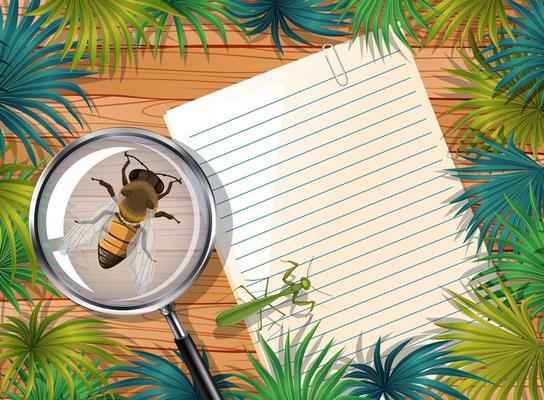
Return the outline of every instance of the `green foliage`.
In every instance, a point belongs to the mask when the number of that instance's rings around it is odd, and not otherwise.
[[[29,258],[17,233],[15,233],[15,243],[16,247],[15,254],[11,252],[7,230],[3,228],[3,224],[0,222],[0,292],[20,314],[21,310],[16,296],[19,295],[32,304],[33,302],[26,285],[33,281],[47,290],[57,297],[57,292],[47,281],[42,271],[36,271],[33,278],[33,268],[29,266]],[[17,260],[17,268],[13,270],[11,262],[14,255]]]
[[[27,321],[11,316],[6,317],[8,322],[0,324],[0,364],[9,360],[9,366],[6,370],[0,386],[0,390],[3,394],[9,389],[18,375],[20,370],[26,371],[25,391],[23,395],[27,397],[34,387],[38,373],[43,375],[49,395],[49,400],[53,400],[54,388],[54,376],[51,368],[56,368],[58,372],[67,385],[71,396],[75,393],[76,377],[85,384],[91,386],[91,378],[96,379],[105,384],[106,380],[89,358],[90,355],[109,362],[116,362],[116,358],[100,346],[123,347],[118,341],[107,338],[108,332],[104,329],[108,326],[99,320],[78,319],[61,322],[58,321],[72,309],[64,309],[39,320],[39,316],[42,305],[42,301],[36,305]],[[83,371],[87,371],[90,375],[85,375]]]
[[[135,375],[136,377],[128,378],[114,383],[105,388],[107,390],[113,390],[134,387],[139,387],[138,393],[132,400],[161,399],[166,400],[171,399],[200,400],[201,398],[196,387],[192,383],[184,372],[178,366],[167,359],[144,351],[135,351],[134,353],[144,359],[131,361],[131,365],[124,366],[114,366],[109,369],[110,373],[117,372],[121,372]],[[213,376],[216,385],[219,390],[223,392],[223,396],[227,397],[229,392],[226,390],[238,387],[227,379],[232,375],[224,374]],[[207,368],[209,364],[205,351],[202,357]],[[177,351],[176,354],[182,363],[183,356]]]
[[[91,69],[96,67],[100,58],[99,71],[104,72],[110,65],[110,52],[113,52],[113,73],[115,73],[121,59],[121,49],[125,43],[129,62],[132,62],[134,41],[130,28],[136,30],[144,39],[147,44],[147,38],[140,26],[143,20],[150,25],[162,28],[158,22],[153,19],[149,13],[149,8],[155,9],[165,12],[175,12],[161,0],[95,0],[91,1],[69,0],[49,0],[36,10],[32,10],[28,15],[39,15],[44,17],[40,19],[41,25],[49,31],[56,31],[53,40],[57,38],[66,30],[66,38],[62,56],[67,61],[71,61],[73,69],[88,53]],[[71,52],[72,47],[76,47],[72,57]],[[60,22],[55,22],[60,18]]]
[[[457,389],[471,399],[495,399],[500,400],[511,399],[520,400],[527,385],[533,399],[541,398],[542,392],[538,387],[544,376],[544,346],[533,325],[528,308],[530,299],[518,303],[508,288],[501,282],[501,289],[504,295],[504,302],[489,289],[484,287],[482,293],[475,291],[476,301],[453,293],[453,305],[471,321],[441,322],[437,323],[438,326],[449,331],[440,335],[437,339],[459,341],[451,349],[452,355],[467,358],[454,363],[450,367],[477,374],[487,381],[467,381],[455,376],[446,381],[449,385],[458,384]],[[469,361],[471,356],[482,362]]]
[[[37,129],[43,129],[53,136],[60,144],[65,143],[57,132],[58,126],[71,134],[71,129],[66,119],[48,103],[56,103],[63,108],[81,125],[81,120],[70,103],[58,91],[73,93],[87,101],[85,94],[79,86],[70,80],[88,75],[88,72],[67,69],[61,66],[64,62],[72,60],[72,54],[67,55],[64,60],[58,52],[64,44],[47,44],[52,38],[54,32],[59,26],[59,21],[51,20],[49,25],[41,30],[46,18],[35,19],[31,16],[23,16],[18,22],[18,0],[9,1],[8,11],[5,16],[0,12],[2,23],[0,27],[0,117],[0,156],[5,157],[6,148],[4,134],[4,128],[17,136],[24,146],[32,162],[36,165],[37,161],[29,138],[53,156],[53,152],[49,145],[40,135]],[[28,11],[34,10],[39,4],[39,0],[30,0]]]
[[[510,17],[511,22],[515,25],[512,37],[503,38],[498,44],[499,51],[488,58],[487,63],[497,63],[492,70],[505,72],[498,84],[496,90],[507,89],[509,96],[517,95],[528,102],[534,97],[537,103],[543,105],[544,99],[544,2],[535,0],[527,0],[528,8],[511,0],[507,1],[521,17]],[[488,47],[487,51],[492,50]]]
[[[460,155],[466,160],[474,164],[467,167],[451,169],[452,174],[468,182],[479,182],[451,201],[452,203],[465,202],[458,211],[458,216],[475,205],[479,204],[469,223],[466,237],[468,241],[480,225],[479,247],[488,236],[493,239],[488,239],[489,249],[494,242],[499,243],[499,251],[502,251],[505,241],[512,232],[526,224],[524,216],[514,211],[512,203],[516,204],[518,209],[527,214],[540,213],[544,203],[544,168],[515,146],[511,138],[507,147],[484,138],[483,142],[489,147],[489,151],[469,147],[466,154]],[[533,211],[531,199],[534,195],[534,203],[537,211]]]
[[[431,39],[436,36],[440,36],[441,43],[443,43],[454,34],[460,30],[459,43],[464,44],[467,38],[476,32],[477,41],[481,43],[484,37],[488,37],[494,44],[498,44],[498,37],[501,28],[512,35],[511,29],[505,9],[505,4],[503,0],[444,0],[439,2],[435,6],[437,13],[431,16],[433,31],[430,36]]]
[[[522,147],[529,146],[532,150],[534,157],[538,158],[539,145],[544,141],[544,104],[537,99],[543,96],[537,95],[528,102],[525,101],[525,95],[521,92],[511,96],[503,92],[497,93],[495,89],[503,77],[503,72],[492,71],[490,66],[480,52],[472,35],[471,44],[474,61],[466,53],[460,52],[467,69],[449,70],[452,75],[465,81],[460,85],[450,90],[455,93],[468,98],[450,110],[451,113],[462,109],[464,115],[453,126],[449,135],[461,133],[460,142],[463,145],[469,144],[476,145],[480,136],[488,137],[502,144],[506,143],[511,132],[515,143]]]
[[[126,398],[107,392],[102,382],[94,379],[91,373],[87,371],[83,372],[89,384],[81,380],[78,376],[74,376],[74,381],[75,391],[72,396],[68,385],[57,369],[53,367],[51,369],[53,380],[53,392],[51,396],[48,390],[46,376],[42,370],[39,370],[36,376],[33,389],[27,399],[18,394],[25,393],[25,385],[28,379],[27,373],[21,369],[19,372],[19,382],[14,385],[19,393],[10,393],[8,398],[13,400],[44,400],[52,397],[54,400],[123,400]],[[102,372],[104,379],[110,378],[111,373],[107,372]],[[98,360],[93,363],[96,368],[99,369],[101,362]]]
[[[235,17],[245,20],[243,27],[248,29],[250,35],[256,35],[270,29],[273,40],[278,50],[283,53],[282,43],[279,36],[280,30],[293,40],[306,44],[310,44],[306,39],[294,31],[292,27],[297,27],[310,34],[326,36],[344,36],[346,33],[329,28],[346,25],[340,19],[340,15],[335,12],[335,5],[331,3],[322,4],[324,0],[265,0],[247,1],[231,0],[234,5],[232,12]]]
[[[233,394],[241,396],[246,399],[259,400],[283,400],[287,399],[308,400],[341,400],[358,399],[358,397],[343,394],[353,385],[353,381],[342,379],[349,365],[344,365],[332,372],[338,362],[341,352],[338,352],[325,361],[333,342],[327,343],[313,359],[305,371],[302,363],[307,360],[306,351],[313,337],[318,326],[315,326],[297,346],[293,362],[291,358],[291,347],[290,334],[288,334],[283,348],[283,363],[262,337],[260,339],[272,371],[270,374],[250,353],[248,356],[252,365],[261,379],[257,380],[238,374],[232,374],[252,387],[257,393],[234,390]]]
[[[390,50],[390,29],[405,44],[410,47],[404,33],[413,38],[418,45],[422,45],[414,30],[413,26],[417,24],[421,26],[427,31],[431,30],[423,18],[421,11],[426,10],[434,15],[435,11],[431,4],[428,0],[340,0],[336,8],[344,10],[342,16],[344,17],[353,11],[352,19],[353,35],[357,36],[360,30],[364,30],[367,42],[371,31],[372,32],[376,43],[381,46],[380,31],[386,48]]]
[[[495,238],[491,240],[505,246],[510,246],[514,252],[492,254],[480,260],[484,261],[491,260],[497,261],[497,264],[477,274],[474,279],[488,278],[486,286],[492,288],[500,284],[501,279],[506,281],[517,301],[528,301],[528,305],[532,312],[532,318],[538,316],[544,309],[544,223],[541,216],[542,204],[538,205],[532,190],[530,190],[530,213],[507,198],[513,214],[523,223],[521,227],[514,226],[508,222],[500,221],[506,228],[511,231],[516,239],[506,238]],[[496,297],[505,297],[501,289],[495,291]],[[541,334],[544,330],[544,318],[540,323],[539,330]],[[542,191],[538,195],[542,201]]]
[[[426,396],[435,400],[442,399],[436,392],[445,394],[455,399],[470,400],[465,396],[446,384],[435,379],[435,375],[447,376],[467,379],[482,380],[478,376],[450,367],[450,363],[462,361],[476,361],[469,357],[460,357],[452,356],[450,351],[442,348],[447,342],[439,342],[428,344],[409,353],[394,365],[397,357],[406,347],[410,340],[405,341],[394,347],[389,353],[383,363],[381,353],[381,337],[375,345],[373,367],[363,364],[352,364],[352,371],[348,373],[346,377],[356,379],[358,382],[351,394],[358,396],[364,396],[369,400],[422,399]]]
[[[20,164],[13,163],[0,165],[0,229],[2,230],[1,243],[2,249],[6,245],[8,249],[2,254],[9,259],[12,275],[15,274],[17,264],[22,262],[29,263],[31,267],[36,268],[36,258],[34,253],[26,220],[34,187],[34,183],[30,182],[31,175],[36,172],[36,168]],[[23,248],[19,252],[17,249],[19,244]],[[24,259],[17,258],[24,253]]]
[[[154,42],[154,51],[157,55],[166,22],[171,18],[174,23],[176,31],[180,56],[184,57],[185,53],[186,38],[184,25],[187,21],[197,33],[206,53],[208,53],[208,45],[201,20],[208,22],[216,28],[225,44],[227,43],[227,35],[223,24],[223,20],[228,20],[241,27],[241,23],[225,8],[233,3],[229,1],[225,0],[162,0],[164,4],[174,10],[178,14],[174,15],[164,10],[158,9],[151,9],[151,17],[160,23],[155,29]],[[136,36],[136,43],[140,43],[142,36],[138,30]],[[141,25],[142,30],[148,26],[148,21],[144,20]]]

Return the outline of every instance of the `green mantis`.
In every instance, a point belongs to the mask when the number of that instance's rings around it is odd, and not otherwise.
[[[243,285],[239,287],[245,290],[253,299],[250,301],[225,310],[218,314],[216,318],[217,325],[221,327],[230,326],[239,322],[258,312],[260,317],[259,330],[262,330],[262,314],[263,310],[266,306],[270,306],[283,316],[286,314],[271,304],[283,297],[291,296],[292,304],[300,306],[310,305],[309,315],[315,307],[315,301],[308,301],[298,300],[301,291],[308,291],[312,286],[308,276],[300,278],[297,283],[289,279],[299,264],[294,261],[285,261],[293,265],[284,273],[282,280],[285,283],[286,287],[276,294],[272,295],[268,295],[268,290],[269,278],[266,279],[266,284],[265,295],[261,298],[256,297]]]

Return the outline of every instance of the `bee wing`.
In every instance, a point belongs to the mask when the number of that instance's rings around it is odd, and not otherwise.
[[[96,247],[101,233],[106,227],[107,222],[117,211],[120,200],[116,197],[110,199],[95,210],[83,219],[76,222],[64,237],[61,252],[65,253],[71,253],[87,249],[91,247]]]
[[[142,223],[135,238],[131,242],[128,248],[128,252],[130,259],[129,264],[133,274],[133,281],[136,289],[139,294],[143,294],[147,292],[153,278],[156,262],[155,235],[153,217],[153,211],[149,210],[145,219]]]

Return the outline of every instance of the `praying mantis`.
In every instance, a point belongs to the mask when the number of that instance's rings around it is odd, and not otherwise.
[[[237,287],[243,289],[254,299],[250,301],[225,310],[218,314],[216,318],[216,324],[220,327],[231,326],[241,321],[258,312],[260,317],[259,330],[262,330],[262,314],[263,310],[266,306],[270,306],[283,316],[286,314],[271,304],[283,297],[292,296],[291,303],[298,306],[310,305],[309,315],[313,311],[316,301],[309,301],[297,300],[300,296],[300,291],[308,291],[312,286],[308,276],[301,277],[297,283],[289,279],[300,263],[293,261],[283,261],[293,265],[283,273],[282,281],[287,285],[275,295],[268,295],[268,290],[269,278],[266,279],[266,284],[265,295],[261,298],[256,297],[243,285]],[[307,276],[309,273],[311,264],[310,260]]]

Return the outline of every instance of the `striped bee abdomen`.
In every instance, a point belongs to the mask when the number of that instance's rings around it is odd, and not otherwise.
[[[118,264],[126,258],[128,254],[128,245],[140,227],[130,225],[121,220],[117,214],[109,221],[107,229],[102,235],[98,245],[98,258],[100,266],[105,269],[111,268]]]

